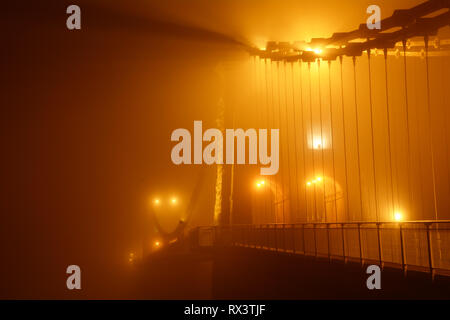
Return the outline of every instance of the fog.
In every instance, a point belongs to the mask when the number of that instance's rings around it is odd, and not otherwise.
[[[189,220],[189,228],[218,222],[213,219],[219,209],[223,219],[237,223],[260,223],[392,219],[393,203],[410,219],[435,219],[434,204],[441,219],[449,219],[448,142],[450,138],[448,104],[448,57],[430,60],[431,95],[432,101],[438,200],[434,202],[428,138],[426,103],[425,60],[418,57],[407,58],[408,100],[414,111],[410,116],[412,137],[409,151],[405,149],[405,97],[403,57],[388,56],[389,101],[391,105],[395,175],[392,182],[387,148],[384,61],[381,54],[371,59],[375,149],[373,154],[370,126],[368,65],[367,54],[357,58],[355,80],[351,58],[344,58],[342,82],[339,62],[316,64],[297,63],[290,64],[263,61],[246,53],[246,45],[261,46],[268,40],[291,41],[330,36],[333,32],[353,30],[366,19],[367,1],[326,1],[322,2],[280,1],[180,1],[117,2],[82,2],[82,30],[68,31],[65,24],[66,3],[47,2],[40,4],[20,1],[4,8],[4,48],[2,52],[1,138],[2,144],[2,177],[0,238],[2,254],[0,298],[134,298],[134,270],[128,259],[130,252],[139,256],[160,237],[154,218],[165,233],[171,233],[181,220]],[[255,194],[255,180],[259,178],[259,166],[234,167],[233,204],[229,201],[231,178],[228,170],[220,188],[217,183],[218,167],[205,165],[175,166],[171,160],[171,132],[179,127],[193,131],[193,120],[202,120],[204,128],[230,127],[285,128],[280,139],[280,174],[266,179],[274,188]],[[72,264],[81,266],[83,291],[66,290],[66,267]],[[391,15],[394,9],[408,8],[422,1],[382,1],[383,17]],[[324,193],[306,191],[306,184],[320,175],[331,182]],[[180,205],[170,211],[155,211],[152,205],[156,198],[168,205],[174,196]],[[361,142],[355,141],[357,133],[355,118],[359,122]],[[304,121],[294,110],[295,106],[304,111]],[[229,111],[223,116],[221,100]],[[355,114],[355,101],[360,109],[359,118]],[[311,151],[318,142],[321,146],[319,152]],[[414,206],[408,207],[410,196],[414,199]],[[361,147],[360,160],[357,152],[358,142]],[[324,201],[331,192],[333,201]],[[345,189],[351,199],[346,204]],[[342,115],[342,102],[348,112]],[[344,131],[347,137],[344,150]],[[330,110],[336,115],[332,121]]]
[[[189,200],[193,189],[192,181],[198,178],[201,167],[178,167],[172,164],[170,135],[175,128],[191,128],[194,120],[202,119],[206,126],[214,126],[217,113],[216,107],[220,92],[217,65],[225,59],[239,60],[244,53],[236,43],[225,37],[204,31],[138,20],[134,17],[82,4],[83,26],[81,32],[69,32],[65,26],[65,4],[40,4],[18,3],[6,10],[7,49],[3,51],[2,92],[2,120],[3,178],[1,235],[3,252],[1,297],[38,298],[85,297],[94,298],[127,297],[124,278],[130,272],[128,253],[142,251],[143,233],[147,232],[150,199],[156,194],[177,194],[182,199]],[[71,264],[80,265],[83,276],[83,289],[78,294],[65,289],[66,267]],[[214,207],[214,188],[206,184],[203,205],[206,211]],[[212,213],[193,218],[196,224],[207,224],[212,218]],[[174,225],[164,221],[168,230]],[[215,180],[214,169],[209,179]]]

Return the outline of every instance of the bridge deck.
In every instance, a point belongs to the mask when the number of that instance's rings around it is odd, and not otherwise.
[[[269,251],[290,253],[298,255],[312,256],[326,259],[358,262],[362,264],[377,264],[383,267],[390,267],[402,269],[405,274],[409,271],[429,272],[433,278],[436,274],[450,276],[450,221],[422,221],[420,222],[394,223],[372,223],[368,222],[354,223],[327,223],[293,224],[243,225],[221,227],[201,227],[193,231],[197,233],[197,246],[204,247],[215,245],[256,248]]]

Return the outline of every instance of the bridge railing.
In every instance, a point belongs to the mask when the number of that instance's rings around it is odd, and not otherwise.
[[[362,264],[375,264],[403,269],[405,273],[408,270],[429,272],[433,275],[437,274],[450,275],[450,221],[418,221],[401,223],[389,222],[378,223],[372,222],[287,224],[241,225],[214,227],[202,227],[198,228],[200,246],[205,246],[205,243],[212,245],[249,247],[265,250],[325,258],[330,260],[337,259],[358,262]]]

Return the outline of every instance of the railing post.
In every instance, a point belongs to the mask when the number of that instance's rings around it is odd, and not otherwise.
[[[244,226],[243,229],[243,238],[244,246],[247,246],[248,244],[248,226]]]
[[[266,249],[269,249],[270,247],[270,235],[268,225],[265,225],[265,231],[264,231],[266,235]]]
[[[263,249],[264,245],[264,236],[263,238],[264,232],[264,228],[262,224],[259,227],[259,237],[260,249]]]
[[[255,244],[254,238],[255,236],[254,231],[255,227],[252,223],[249,227],[249,246],[254,248],[256,247]]]
[[[316,225],[314,222],[313,227],[313,231],[314,241],[314,245],[315,257],[317,257],[317,251],[316,236]]]
[[[274,225],[275,241],[275,251],[278,252],[278,229],[276,224]]]
[[[267,247],[267,239],[266,226],[267,225],[263,224],[261,226],[261,239],[262,243],[261,248],[264,249]]]
[[[245,244],[245,231],[243,227],[244,226],[240,226],[238,231],[240,232],[238,232],[239,238],[239,242],[240,246],[244,246]]]
[[[244,241],[243,230],[242,226],[237,226],[236,231],[236,243],[239,247],[240,246],[242,245]]]
[[[428,250],[429,268],[432,280],[433,282],[434,278],[434,273],[432,259],[432,250],[430,232],[430,223],[428,223],[426,224],[427,232],[427,238]]]
[[[296,252],[295,243],[295,226],[293,223],[291,226],[292,233],[291,231],[292,235],[292,240],[293,250],[293,254],[297,253]]]
[[[380,223],[378,223],[376,224],[377,228],[377,232],[378,244],[379,262],[381,270],[383,268],[382,255],[381,239],[380,234]]]
[[[406,275],[405,257],[405,253],[403,239],[403,230],[401,222],[399,225],[400,240],[401,248],[401,258],[402,268],[404,276]]]
[[[326,225],[327,233],[327,244],[328,258],[331,263],[330,243],[329,228],[329,224]]]
[[[257,230],[260,229],[260,225],[258,225],[254,227],[254,242],[255,248],[258,248],[260,245],[259,234],[261,233]]]
[[[237,246],[241,245],[241,244],[243,241],[243,230],[241,226],[237,226],[235,231],[236,239],[236,244]]]
[[[302,227],[302,236],[303,242],[302,240],[303,244],[302,246],[303,248],[303,253],[306,257],[306,251],[305,236],[305,225],[303,222]]]
[[[363,264],[362,249],[361,232],[361,224],[359,223],[357,224],[358,230],[358,238],[359,244],[360,258],[360,262],[362,266]]]
[[[255,227],[255,248],[261,248],[261,240],[259,240],[259,238],[261,234],[261,225],[259,225]]]
[[[241,226],[237,226],[235,231],[236,237],[236,245],[239,246],[243,243],[243,230]]]
[[[245,246],[249,246],[250,241],[250,237],[249,226],[247,225],[245,226],[244,227],[244,240]]]
[[[254,248],[256,248],[256,226],[252,224],[250,227],[251,242],[251,246]]]
[[[243,228],[245,228],[245,243],[250,249],[250,245],[252,242],[252,237],[251,226],[249,225],[247,225]]]
[[[249,247],[250,245],[250,236],[249,225],[245,225],[244,227],[245,240],[244,239],[245,245],[245,246]]]
[[[230,242],[231,246],[234,246],[234,234],[233,236],[234,232],[234,229],[232,225],[230,225]]]
[[[343,253],[344,263],[347,263],[345,248],[345,236],[344,227],[344,223],[342,223],[341,226],[342,241],[342,245]]]

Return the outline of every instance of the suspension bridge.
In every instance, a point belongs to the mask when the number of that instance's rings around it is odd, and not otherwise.
[[[449,159],[450,123],[449,99],[450,67],[450,1],[432,0],[406,10],[396,10],[393,15],[381,21],[381,29],[369,29],[363,23],[354,31],[335,33],[330,37],[301,42],[269,42],[262,48],[248,47],[249,57],[243,68],[251,80],[246,107],[221,101],[218,122],[224,128],[257,128],[280,129],[280,169],[275,176],[260,176],[256,167],[218,164],[215,173],[215,205],[211,225],[194,225],[187,223],[166,237],[177,240],[153,254],[161,259],[171,252],[183,261],[185,255],[201,264],[205,274],[210,274],[214,297],[351,297],[449,297],[450,255],[450,163]],[[380,266],[386,278],[383,294],[370,292],[365,285],[365,267],[374,264]],[[196,187],[191,201],[200,201],[201,188]],[[190,216],[195,211],[190,204]]]

